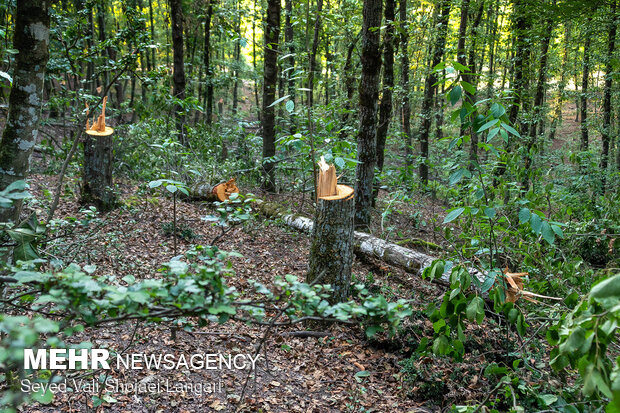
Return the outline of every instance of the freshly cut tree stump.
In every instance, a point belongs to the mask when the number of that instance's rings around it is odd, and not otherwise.
[[[87,120],[86,129],[86,138],[84,144],[84,166],[83,181],[81,199],[82,203],[96,206],[101,211],[107,211],[115,207],[117,202],[115,194],[112,189],[113,185],[113,179],[112,175],[113,165],[113,142],[112,135],[114,131],[111,127],[106,126],[105,121],[105,113],[107,98],[106,96],[103,101],[102,112],[96,121],[93,119],[92,127]]]
[[[213,202],[217,201],[222,202],[228,199],[234,193],[240,193],[239,189],[236,185],[235,178],[230,179],[230,180],[213,185],[203,183],[199,184],[192,188],[191,187],[190,195],[192,199],[209,201]]]
[[[340,302],[346,300],[349,294],[351,279],[351,269],[353,258],[353,245],[354,192],[353,188],[343,185],[338,185],[334,166],[326,164],[323,158],[321,158],[317,191],[318,197],[312,234],[312,243],[310,251],[309,268],[306,278],[308,283],[331,284],[333,289],[332,302]]]

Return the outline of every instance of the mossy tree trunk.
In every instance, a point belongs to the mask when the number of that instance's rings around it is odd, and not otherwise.
[[[50,1],[18,0],[17,5],[14,38],[14,48],[19,51],[16,57],[16,64],[13,76],[13,82],[9,100],[9,108],[7,120],[0,144],[0,186],[2,190],[12,183],[26,178],[30,167],[30,158],[36,143],[43,95],[44,74],[49,56],[49,11]],[[21,202],[17,202],[10,208],[0,210],[0,222],[17,222],[21,211]]]

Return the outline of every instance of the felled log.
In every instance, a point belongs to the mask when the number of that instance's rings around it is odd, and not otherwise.
[[[235,178],[230,179],[230,180],[213,185],[205,183],[198,184],[190,188],[190,198],[196,200],[201,200],[213,202],[217,201],[222,202],[228,199],[232,193],[239,193],[239,189],[236,185]]]
[[[309,267],[306,279],[308,283],[312,283],[319,278],[318,282],[322,284],[331,284],[333,289],[332,298],[333,302],[342,302],[348,297],[351,280],[351,268],[353,260],[353,240],[354,192],[353,188],[343,185],[338,185],[334,166],[326,164],[323,158],[321,158],[317,191],[318,197],[315,218],[316,225],[313,225],[309,262]]]
[[[354,231],[353,236],[353,244],[355,251],[368,257],[374,258],[413,274],[421,276],[425,268],[431,265],[436,258],[420,252],[409,249],[373,236],[364,232]],[[289,226],[303,232],[312,233],[314,225],[311,219],[299,215],[286,213],[282,211],[282,207],[272,203],[263,203],[258,206],[263,214],[270,217],[278,217]],[[470,272],[477,277],[483,283],[485,276],[474,269]],[[449,273],[445,273],[438,280],[445,283],[449,283]]]

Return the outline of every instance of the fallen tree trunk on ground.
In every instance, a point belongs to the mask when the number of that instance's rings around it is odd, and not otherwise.
[[[402,269],[408,272],[421,276],[425,268],[431,265],[436,258],[420,252],[409,249],[362,232],[354,231],[354,247],[357,252],[362,254],[382,261],[388,264]],[[262,203],[259,207],[262,213],[270,217],[277,217],[283,220],[287,225],[303,232],[312,233],[313,223],[311,219],[298,215],[282,212],[281,207],[271,203]],[[478,277],[482,283],[484,280],[484,275],[475,270],[471,270],[472,274]],[[449,273],[444,273],[440,280],[449,284]]]
[[[234,177],[228,181],[213,185],[206,183],[201,183],[189,187],[190,197],[193,200],[201,200],[213,202],[217,201],[222,202],[229,198],[232,193],[239,193],[239,189],[236,185]]]

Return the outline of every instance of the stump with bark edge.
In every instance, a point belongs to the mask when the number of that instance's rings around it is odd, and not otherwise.
[[[104,97],[101,114],[96,121],[93,119],[92,127],[87,119],[86,128],[86,138],[84,144],[84,169],[81,201],[82,203],[96,206],[99,211],[107,211],[115,207],[117,202],[116,195],[113,190],[113,178],[112,174],[113,166],[113,142],[112,135],[114,130],[105,124],[105,114],[107,97]]]
[[[317,183],[317,191],[318,197],[312,236],[312,243],[310,251],[309,268],[306,278],[307,282],[311,283],[319,276],[318,284],[331,284],[333,289],[332,302],[340,302],[346,300],[349,294],[351,279],[351,268],[353,259],[354,205],[354,189],[344,185],[338,185],[334,166],[326,164],[323,158],[321,158],[319,176]]]

